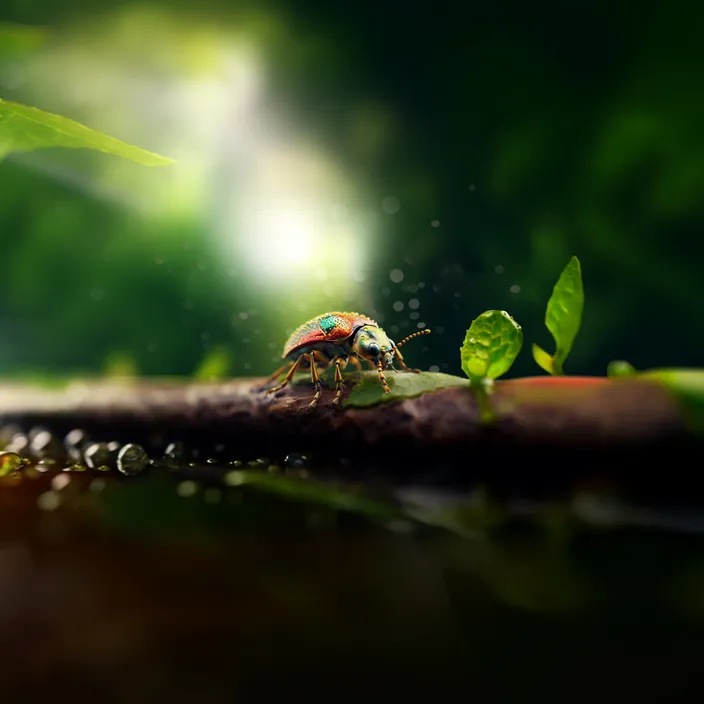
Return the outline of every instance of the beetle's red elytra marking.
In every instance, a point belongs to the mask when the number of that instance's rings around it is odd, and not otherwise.
[[[329,341],[333,342],[343,340],[351,336],[357,328],[366,325],[379,326],[375,321],[357,312],[343,312],[333,311],[318,316],[304,323],[293,332],[285,343],[282,358],[287,357],[302,347],[320,342]]]

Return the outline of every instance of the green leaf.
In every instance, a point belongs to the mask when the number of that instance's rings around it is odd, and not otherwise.
[[[554,288],[547,305],[545,317],[545,324],[555,340],[556,346],[556,351],[548,365],[546,361],[547,353],[537,346],[533,345],[533,355],[536,362],[543,369],[554,375],[560,375],[564,374],[562,367],[572,347],[581,324],[584,297],[580,263],[577,257],[573,256],[561,274]]]
[[[552,355],[550,355],[536,344],[532,344],[532,349],[533,357],[536,362],[542,369],[550,374],[555,374]]]
[[[385,375],[390,389],[389,393],[384,392],[376,372],[365,372],[348,397],[344,399],[342,403],[343,407],[366,407],[406,398],[416,397],[426,393],[452,387],[470,387],[468,380],[447,374],[426,372],[416,373],[391,371]]]
[[[483,313],[474,320],[467,332],[461,351],[462,368],[469,378],[474,380],[486,378],[495,379],[504,374],[509,370],[520,351],[523,343],[523,333],[520,325],[505,311],[492,310]]]
[[[607,371],[607,376],[610,378],[615,378],[631,376],[635,376],[637,373],[636,369],[629,363],[623,360],[614,360],[608,364]]]
[[[0,99],[0,157],[12,152],[30,151],[41,148],[59,147],[66,148],[87,148],[122,157],[147,166],[155,166],[173,164],[173,160],[131,145],[91,129],[65,117],[45,112],[36,108],[22,105]]]

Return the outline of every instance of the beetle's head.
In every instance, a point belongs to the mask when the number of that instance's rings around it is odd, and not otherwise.
[[[381,368],[385,369],[391,366],[395,352],[395,345],[381,328],[369,325],[361,326],[356,332],[352,344],[352,349],[355,355],[361,359],[365,359],[371,362],[377,367],[381,361]]]

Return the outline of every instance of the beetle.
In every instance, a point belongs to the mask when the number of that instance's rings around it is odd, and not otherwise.
[[[315,387],[315,395],[309,407],[315,409],[322,393],[322,383],[319,377],[319,368],[323,370],[334,365],[336,394],[332,402],[335,407],[339,405],[344,387],[341,371],[350,362],[360,371],[364,361],[377,371],[384,392],[391,392],[383,372],[389,368],[396,370],[393,364],[396,358],[402,370],[417,373],[421,371],[407,367],[399,348],[413,338],[430,333],[426,328],[408,336],[399,343],[394,343],[374,320],[360,313],[332,311],[315,317],[299,326],[289,337],[284,346],[282,357],[287,362],[270,377],[269,384],[286,372],[285,378],[281,384],[267,390],[267,393],[275,393],[289,384],[297,370],[302,367],[310,367],[312,383]]]

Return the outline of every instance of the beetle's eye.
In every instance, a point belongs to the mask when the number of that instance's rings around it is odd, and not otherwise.
[[[367,348],[368,353],[372,356],[376,356],[380,353],[380,349],[379,345],[375,343],[371,343]]]

